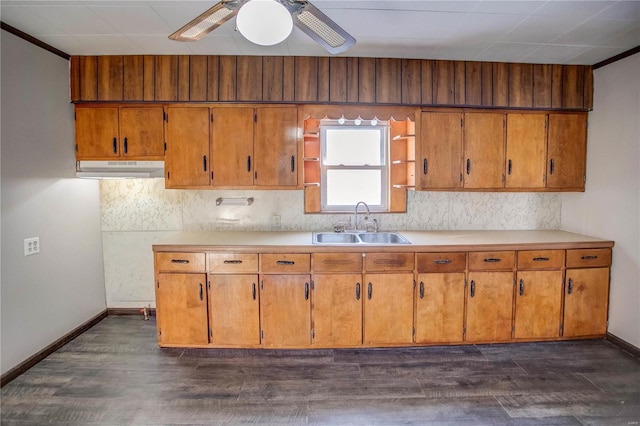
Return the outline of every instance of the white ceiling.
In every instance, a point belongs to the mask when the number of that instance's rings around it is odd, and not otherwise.
[[[357,44],[341,55],[346,56],[391,57],[591,65],[640,45],[640,1],[408,1],[312,0],[312,3],[356,38]],[[151,54],[266,55],[323,56],[328,53],[296,28],[288,39],[276,46],[262,47],[248,42],[235,29],[235,17],[198,42],[178,42],[169,40],[167,36],[217,2],[213,0],[176,1],[168,0],[78,0],[74,1],[42,0],[2,0],[0,4],[0,20],[71,55]]]

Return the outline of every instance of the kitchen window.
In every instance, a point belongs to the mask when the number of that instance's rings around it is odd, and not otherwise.
[[[388,163],[389,153],[389,123],[380,120],[373,124],[359,120],[322,120],[320,124],[320,142],[321,148],[320,167],[321,211],[333,212],[352,211],[358,201],[364,201],[372,211],[384,212],[389,211],[389,167]]]

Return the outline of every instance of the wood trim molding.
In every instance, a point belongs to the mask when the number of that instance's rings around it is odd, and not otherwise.
[[[597,63],[592,66],[593,70],[595,70],[618,61],[626,58],[640,52],[640,45],[633,48],[612,57]]]
[[[108,316],[134,316],[136,315],[143,316],[142,310],[145,308],[108,308],[107,310]],[[148,308],[148,312],[150,316],[156,316],[156,308]]]
[[[628,352],[634,356],[640,359],[640,349],[634,345],[608,332],[606,336],[606,339],[615,345]]]
[[[65,52],[62,51],[32,36],[16,28],[9,25],[4,22],[0,21],[0,25],[1,29],[6,31],[33,44],[58,56],[66,60],[70,60],[71,56]]]
[[[5,373],[0,378],[0,388],[11,382],[51,354],[86,331],[91,328],[102,320],[107,317],[108,314],[106,309],[89,320],[55,341]]]

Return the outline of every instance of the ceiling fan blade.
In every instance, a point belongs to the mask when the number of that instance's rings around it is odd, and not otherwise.
[[[355,37],[353,37],[313,5],[307,1],[298,1],[301,5],[296,11],[292,12],[294,24],[314,40],[326,49],[330,54],[336,54],[344,52],[356,43]]]
[[[218,3],[191,21],[169,36],[169,39],[179,41],[195,41],[200,39],[233,17],[237,14],[239,9],[247,0],[223,0]]]

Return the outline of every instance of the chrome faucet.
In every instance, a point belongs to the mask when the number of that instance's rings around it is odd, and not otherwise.
[[[357,231],[358,231],[358,208],[360,205],[361,204],[365,206],[367,213],[367,215],[371,215],[370,210],[368,206],[365,202],[361,201],[360,201],[356,204],[354,212],[354,219],[355,221],[354,226],[354,230]]]

